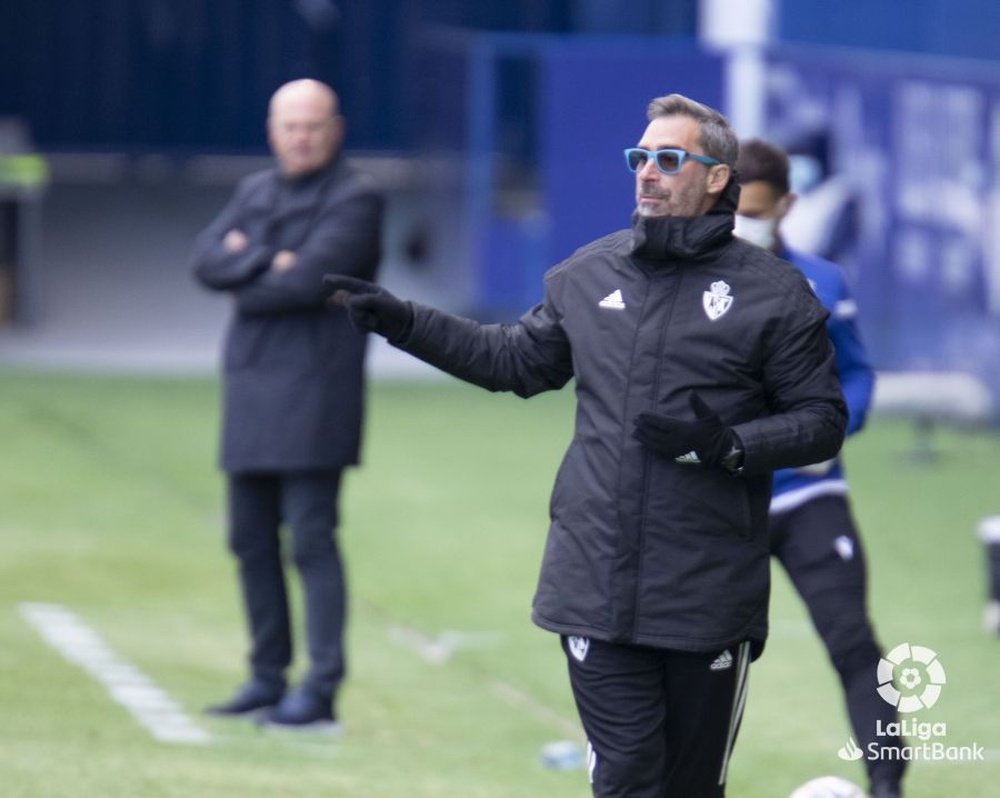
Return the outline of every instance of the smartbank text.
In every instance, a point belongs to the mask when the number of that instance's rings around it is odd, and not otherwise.
[[[914,737],[922,741],[918,744],[883,748],[877,740],[867,744],[867,760],[942,761],[985,761],[984,748],[977,743],[961,746],[949,745],[937,740],[931,742],[932,738],[944,737],[947,733],[947,724],[943,722],[932,723],[906,720],[885,724],[877,720],[876,733],[877,737]]]

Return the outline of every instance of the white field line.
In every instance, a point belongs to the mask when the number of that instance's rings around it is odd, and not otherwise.
[[[571,740],[580,740],[583,736],[582,726],[579,722],[567,717],[558,711],[540,702],[530,695],[508,683],[498,679],[493,679],[490,683],[490,687],[493,693],[509,704],[523,710],[538,721],[557,729]]]
[[[22,603],[19,608],[22,617],[45,641],[68,661],[79,666],[106,689],[113,701],[121,705],[158,740],[166,743],[203,744],[211,742],[211,736],[195,724],[168,695],[149,678],[111,649],[95,631],[70,611],[58,605],[34,603]]]
[[[495,632],[471,632],[445,631],[433,638],[413,628],[396,625],[388,627],[387,633],[390,640],[415,652],[427,662],[438,665],[447,663],[458,649],[494,647],[502,643],[503,635]]]
[[[391,641],[411,650],[428,663],[441,666],[448,663],[455,651],[461,648],[490,647],[502,644],[503,636],[496,632],[466,632],[446,631],[433,638],[411,627],[393,625],[388,627],[387,634]],[[541,723],[558,730],[572,739],[579,739],[583,733],[580,723],[535,699],[529,694],[502,680],[490,677],[487,681],[490,691],[506,703],[525,712]]]

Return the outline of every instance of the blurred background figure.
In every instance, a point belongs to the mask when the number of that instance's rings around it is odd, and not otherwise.
[[[979,528],[979,537],[984,545],[987,571],[987,599],[983,613],[983,625],[985,630],[991,634],[1000,636],[1000,516],[992,516],[982,519]]]
[[[853,261],[859,231],[860,199],[848,174],[833,168],[831,150],[833,145],[829,130],[821,129],[804,135],[785,147],[789,160],[789,182],[796,199],[789,209],[782,226],[784,240],[796,251],[814,254],[841,265]]]
[[[881,651],[867,613],[867,574],[862,544],[850,509],[840,457],[813,465],[775,471],[770,512],[772,554],[781,562],[806,605],[842,683],[851,723],[861,749],[867,752],[869,744],[899,748],[899,738],[876,737],[876,722],[888,723],[896,720],[896,709],[884,701],[873,688]],[[873,394],[874,374],[856,325],[857,307],[839,268],[831,262],[787,248],[779,230],[796,198],[789,187],[789,159],[783,150],[758,138],[742,141],[736,167],[741,189],[735,224],[735,234],[772,252],[800,268],[829,314],[826,330],[835,348],[837,369],[849,412],[848,435],[862,430]],[[882,757],[866,761],[873,798],[899,798],[904,762]]]
[[[367,181],[339,156],[345,127],[334,91],[316,80],[298,80],[284,85],[271,97],[266,134],[278,166],[243,179],[230,203],[198,238],[194,250],[194,274],[206,288],[231,294],[233,311],[223,357],[224,396],[221,465],[227,475],[230,547],[238,562],[240,586],[251,637],[250,678],[229,700],[209,708],[212,714],[241,716],[263,712],[263,722],[281,726],[328,728],[337,720],[333,705],[345,671],[343,643],[346,603],[343,567],[335,536],[342,469],[358,462],[361,429],[364,338],[353,330],[344,312],[326,307],[321,276],[329,272],[373,279],[380,256],[382,201]],[[280,536],[282,526],[290,528],[292,556],[302,583],[308,653],[311,664],[301,684],[286,693],[286,673],[292,661],[293,645]]]
[[[26,122],[19,117],[5,117],[0,112],[0,327],[29,322],[31,317],[31,309],[27,302],[30,292],[27,285],[37,267],[37,230],[40,219],[41,203],[48,177],[46,163],[37,153]]]

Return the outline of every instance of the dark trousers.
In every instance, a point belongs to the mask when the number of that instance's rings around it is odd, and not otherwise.
[[[722,798],[724,791],[726,771],[745,703],[750,653],[749,642],[711,653],[694,653],[609,643],[582,638],[562,637],[573,693],[588,740],[588,769],[595,798]]]
[[[881,721],[883,726],[898,719],[895,707],[883,700],[877,692],[877,669],[881,654],[867,611],[867,576],[864,552],[845,496],[829,495],[816,498],[794,509],[770,516],[771,553],[781,562],[806,605],[816,629],[840,678],[848,713],[857,743],[866,755],[864,761],[870,779],[900,779],[906,763],[898,758],[867,759],[869,743],[876,742],[883,748],[898,748],[901,743],[898,737],[876,737],[876,722]]]
[[[994,601],[1000,601],[1000,542],[991,542],[986,546],[987,558],[987,566],[988,594],[990,599]]]
[[[345,674],[343,639],[346,610],[346,594],[342,563],[334,534],[338,521],[337,501],[341,474],[340,470],[228,475],[229,545],[238,562],[240,586],[251,639],[249,661],[253,679],[282,688],[293,656],[292,632],[280,530],[286,525],[290,533],[290,553],[301,580],[306,634],[310,664],[303,686],[331,699]]]

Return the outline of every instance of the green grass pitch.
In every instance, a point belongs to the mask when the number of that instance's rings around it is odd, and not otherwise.
[[[0,371],[0,791],[9,798],[189,798],[336,796],[340,798],[581,798],[589,794],[584,773],[543,770],[538,753],[547,741],[581,739],[556,638],[532,626],[527,617],[546,529],[548,492],[573,422],[570,390],[525,402],[451,382],[371,385],[364,464],[345,481],[341,530],[351,589],[350,674],[340,705],[346,733],[338,739],[260,732],[249,724],[201,718],[200,707],[227,694],[242,679],[245,638],[232,565],[224,544],[221,480],[215,468],[218,387],[215,380],[72,376]],[[937,650],[949,678],[939,702],[919,719],[947,722],[948,745],[982,744],[987,762],[912,764],[908,781],[910,798],[992,795],[1000,782],[1000,641],[986,636],[978,625],[984,589],[984,557],[973,530],[981,516],[1000,513],[1000,436],[937,432],[934,464],[912,462],[913,432],[907,424],[877,420],[846,449],[855,505],[872,569],[872,610],[884,646],[913,642]],[[730,775],[730,797],[780,798],[811,777],[835,773],[863,783],[861,768],[835,756],[849,734],[835,677],[784,574],[776,571],[769,647],[751,672],[750,699]],[[155,741],[99,684],[48,646],[18,613],[23,602],[48,602],[70,608],[124,658],[150,677],[215,737],[211,746],[169,745]]]

